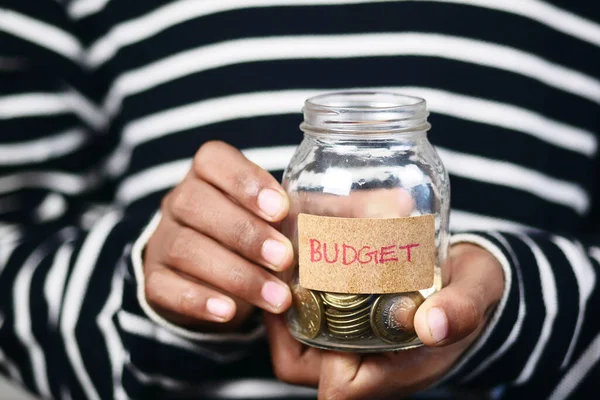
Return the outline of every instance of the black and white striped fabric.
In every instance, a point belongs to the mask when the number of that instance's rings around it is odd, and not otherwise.
[[[507,398],[596,398],[600,373],[600,284],[600,196],[598,192],[598,141],[600,133],[600,8],[595,1],[483,0],[145,0],[0,0],[0,371],[41,397],[67,399],[143,399],[193,396],[204,398],[311,398],[315,390],[284,385],[274,380],[261,327],[228,336],[193,333],[166,325],[147,313],[138,297],[134,263],[139,265],[145,230],[165,192],[181,180],[197,147],[209,139],[222,139],[244,150],[245,155],[279,177],[302,137],[298,127],[303,100],[314,94],[337,89],[378,88],[426,97],[433,127],[430,136],[451,175],[453,242],[475,242],[491,250],[505,266],[506,288],[503,298],[487,329],[442,384],[490,390]]]

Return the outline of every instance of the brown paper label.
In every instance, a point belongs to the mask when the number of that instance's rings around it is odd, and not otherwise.
[[[317,216],[306,214],[298,214],[299,277],[301,286],[314,290],[343,293],[392,293],[414,291],[433,287],[435,254],[435,239],[434,216],[430,215],[400,218],[344,218]]]

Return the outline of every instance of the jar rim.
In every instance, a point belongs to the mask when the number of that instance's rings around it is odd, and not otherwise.
[[[426,131],[431,127],[427,121],[428,113],[425,99],[393,92],[379,91],[366,91],[347,91],[327,93],[315,96],[306,100],[303,108],[304,120],[300,127],[304,132],[331,133],[393,133]]]

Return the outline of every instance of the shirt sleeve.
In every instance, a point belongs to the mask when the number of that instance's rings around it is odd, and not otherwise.
[[[202,388],[209,381],[228,377],[235,370],[238,377],[268,375],[270,370],[261,328],[227,336],[192,333],[151,319],[138,300],[133,260],[141,265],[141,252],[133,253],[136,243],[151,221],[159,201],[159,196],[140,205],[125,206],[114,200],[115,183],[128,177],[128,170],[116,177],[105,174],[106,162],[119,140],[118,132],[99,105],[104,91],[82,64],[82,46],[58,1],[31,2],[7,1],[0,10],[0,172],[0,371],[40,397],[80,399],[163,398]]]
[[[595,314],[600,302],[600,292],[597,281],[600,268],[600,241],[597,237],[571,238],[543,232],[515,233],[489,232],[472,232],[453,235],[452,243],[473,243],[490,251],[500,262],[504,270],[505,286],[503,297],[483,333],[445,379],[446,384],[487,389],[495,388],[510,398],[542,398],[561,399],[586,392],[599,377],[600,341],[600,322]]]

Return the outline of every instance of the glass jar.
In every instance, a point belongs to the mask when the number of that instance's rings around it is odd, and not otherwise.
[[[422,345],[415,333],[413,322],[415,311],[426,298],[441,288],[441,268],[447,256],[450,191],[448,175],[439,157],[427,138],[428,128],[426,104],[423,99],[391,93],[373,92],[340,92],[318,96],[307,100],[303,109],[304,121],[300,127],[305,134],[284,174],[283,185],[290,198],[290,213],[282,224],[282,231],[293,242],[297,263],[281,276],[292,287],[293,305],[286,315],[290,332],[301,342],[316,347],[342,351],[375,352],[413,348]]]

